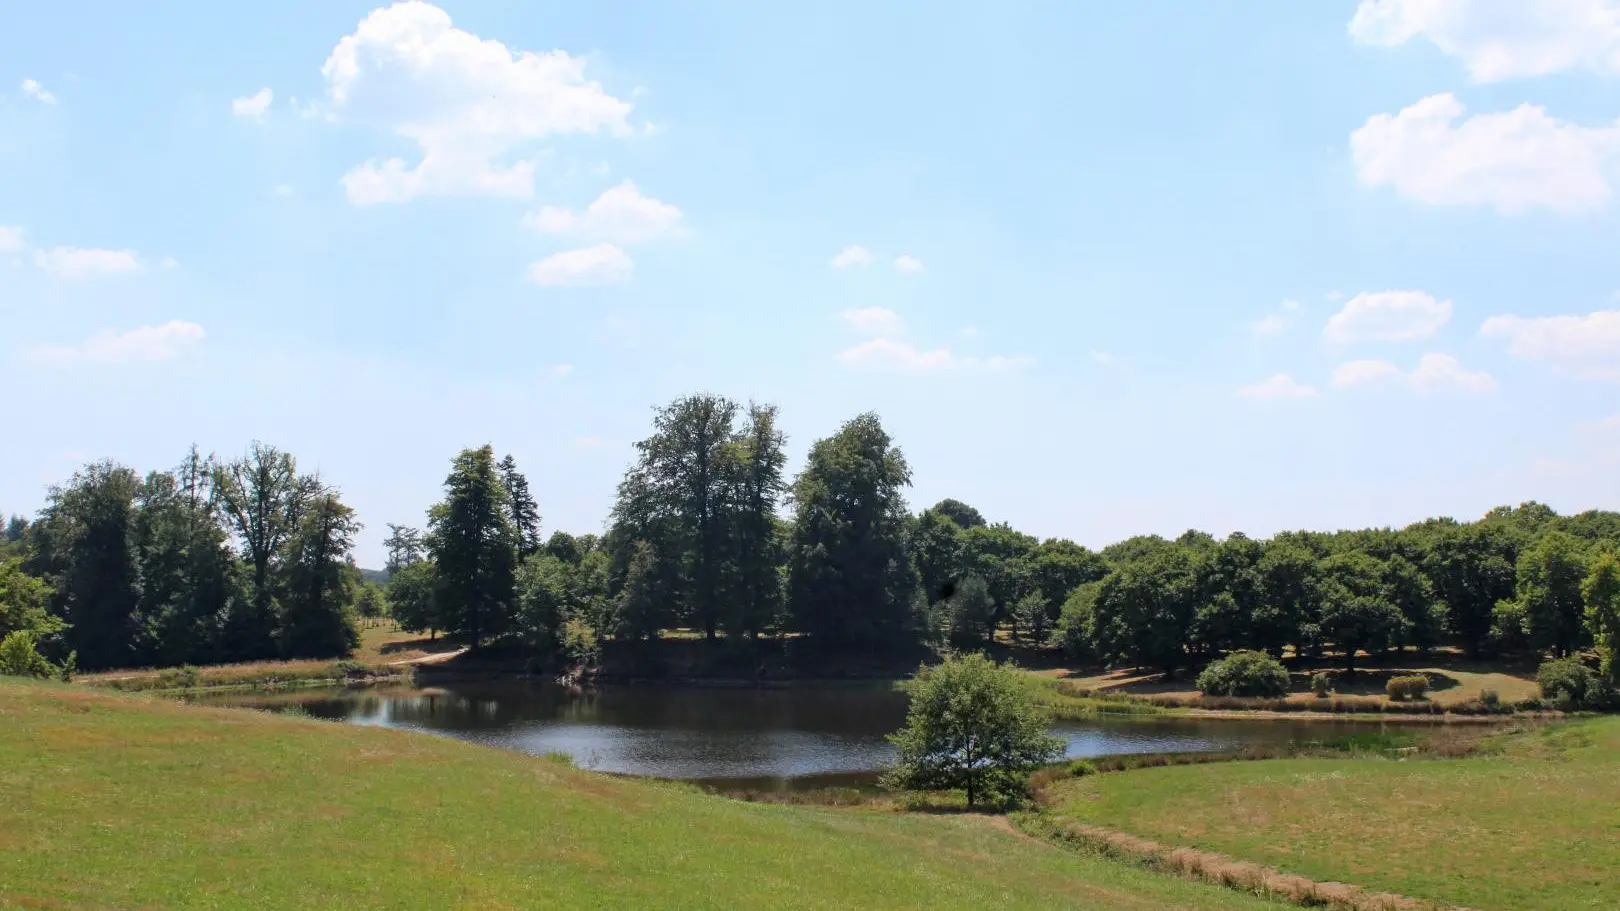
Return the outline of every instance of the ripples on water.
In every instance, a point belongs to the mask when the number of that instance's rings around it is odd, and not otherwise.
[[[894,753],[886,738],[905,721],[906,695],[882,687],[739,690],[681,687],[605,687],[583,690],[547,684],[463,684],[434,690],[317,690],[271,696],[235,695],[204,698],[210,704],[281,710],[297,707],[313,716],[356,724],[416,730],[534,754],[567,753],[579,766],[603,771],[763,788],[869,783]],[[1220,750],[1257,742],[1274,743],[1323,738],[1346,729],[1335,722],[1257,721],[1131,718],[1060,722],[1051,729],[1067,741],[1067,754],[1074,758],[1151,752]]]

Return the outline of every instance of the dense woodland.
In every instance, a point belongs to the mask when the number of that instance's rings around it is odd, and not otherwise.
[[[1029,646],[1061,648],[1070,659],[1178,671],[1238,649],[1333,657],[1352,669],[1357,655],[1455,644],[1473,655],[1572,655],[1595,646],[1612,680],[1620,628],[1620,513],[1593,511],[1565,517],[1536,502],[1494,509],[1476,522],[1434,518],[1400,529],[1280,533],[1267,541],[1189,531],[1174,539],[1140,536],[1093,551],[1064,539],[1037,540],[952,499],[912,514],[904,497],[911,469],[874,414],[860,415],[811,445],[804,468],[790,480],[776,408],[693,394],[660,408],[620,486],[604,535],[543,534],[539,508],[518,465],[485,446],[458,453],[424,526],[389,525],[385,589],[379,591],[354,565],[351,552],[359,521],[324,479],[300,473],[293,456],[259,443],[234,462],[189,453],[177,469],[146,474],[109,462],[92,463],[54,489],[36,519],[12,518],[0,548],[0,635],[25,630],[54,662],[72,658],[81,669],[347,655],[356,644],[355,616],[388,612],[403,626],[520,657],[533,669],[560,670],[594,662],[606,643],[634,655],[653,656],[650,643],[679,630],[737,651],[790,648],[807,667],[852,656],[906,660],[927,648],[982,646],[1002,630]]]

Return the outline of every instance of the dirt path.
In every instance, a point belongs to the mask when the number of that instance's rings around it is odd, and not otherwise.
[[[438,663],[452,659],[466,652],[467,648],[463,648],[451,651],[432,654],[388,662],[386,666],[414,665]]]

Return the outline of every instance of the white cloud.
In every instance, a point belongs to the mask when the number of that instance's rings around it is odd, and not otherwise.
[[[619,247],[605,243],[586,248],[557,253],[530,264],[525,277],[532,283],[543,286],[587,286],[611,284],[629,280],[634,270],[634,261]]]
[[[1612,194],[1608,175],[1620,150],[1620,125],[1589,128],[1556,120],[1540,106],[1524,104],[1508,112],[1475,115],[1459,122],[1465,107],[1448,93],[1429,96],[1395,114],[1377,114],[1351,134],[1350,142],[1357,178],[1370,187],[1388,186],[1404,197],[1431,205],[1492,206],[1507,214],[1541,206],[1568,214],[1604,206]]]
[[[641,194],[631,180],[626,180],[602,194],[581,213],[549,206],[523,216],[523,225],[548,234],[576,234],[623,244],[631,244],[650,240],[676,232],[680,228],[681,212],[677,207]]]
[[[584,59],[559,50],[538,53],[512,50],[500,42],[454,28],[450,16],[437,6],[414,0],[375,10],[337,44],[321,69],[329,88],[320,110],[326,117],[385,129],[417,144],[421,159],[412,165],[399,158],[368,161],[342,178],[351,203],[399,202],[426,195],[483,195],[526,198],[532,196],[535,161],[521,157],[540,141],[556,135],[607,132],[628,136],[630,104],[607,93],[599,83],[586,79]]]
[[[172,360],[193,350],[206,335],[198,324],[176,320],[161,325],[140,327],[122,332],[103,329],[78,346],[44,346],[29,352],[30,358],[40,362],[66,366],[88,363],[118,364]]]
[[[860,245],[850,245],[845,247],[831,259],[830,264],[833,268],[843,269],[854,266],[864,266],[870,264],[873,258],[870,252]]]
[[[923,263],[918,259],[908,255],[901,255],[895,259],[894,264],[897,271],[906,274],[913,274],[922,272],[925,269]]]
[[[1445,354],[1431,353],[1423,356],[1415,369],[1408,374],[1391,362],[1373,359],[1346,362],[1335,369],[1331,381],[1334,388],[1348,388],[1372,386],[1402,386],[1423,392],[1452,388],[1467,392],[1487,393],[1496,389],[1496,381],[1488,373],[1465,370],[1455,358]]]
[[[266,113],[273,100],[273,92],[269,87],[261,88],[255,95],[232,99],[231,108],[233,115],[263,123]]]
[[[974,326],[969,326],[961,328],[958,334],[964,338],[972,338],[976,337],[980,334],[980,330]]]
[[[876,338],[847,349],[837,355],[839,361],[853,368],[895,372],[917,372],[947,369],[976,369],[999,370],[1016,368],[1033,364],[1032,358],[995,356],[987,358],[957,356],[948,349],[921,350],[905,343],[885,338]]]
[[[19,252],[27,248],[26,233],[21,226],[6,226],[0,225],[0,252]]]
[[[601,438],[592,436],[583,436],[575,440],[576,445],[584,447],[598,447],[604,445],[605,441]]]
[[[135,251],[58,246],[53,248],[34,250],[34,257],[36,265],[61,277],[75,279],[137,272],[144,268],[144,263]]]
[[[1287,374],[1279,373],[1263,381],[1237,389],[1236,395],[1241,398],[1264,401],[1292,401],[1315,397],[1318,393],[1314,388],[1297,382]]]
[[[1620,74],[1620,4],[1612,0],[1362,0],[1349,26],[1350,35],[1360,43],[1378,46],[1397,46],[1419,37],[1427,39],[1444,54],[1461,59],[1473,80],[1484,82],[1544,75],[1577,68]]]
[[[52,93],[48,91],[36,80],[29,78],[21,81],[21,90],[25,95],[45,104],[55,104],[58,100]]]
[[[1522,317],[1510,315],[1493,316],[1482,323],[1481,336],[1505,340],[1509,353],[1520,357],[1551,362],[1557,366],[1591,378],[1620,379],[1620,310],[1600,310],[1582,316]]]
[[[571,374],[575,369],[573,365],[569,364],[559,364],[551,366],[550,371],[553,375],[564,376]]]
[[[273,195],[284,198],[294,196],[295,190],[293,186],[289,184],[283,183],[275,186],[272,190]]]
[[[1092,360],[1097,363],[1103,365],[1111,365],[1115,363],[1116,359],[1115,355],[1108,351],[1099,349],[1092,349],[1089,353]]]
[[[1432,335],[1449,320],[1452,310],[1452,301],[1436,301],[1430,294],[1413,290],[1393,290],[1381,292],[1364,292],[1352,298],[1328,320],[1323,335],[1328,342],[1343,343],[1367,341],[1403,341],[1419,339]]]
[[[841,320],[854,329],[864,334],[881,336],[899,334],[904,327],[902,318],[892,310],[879,307],[846,309],[839,314]]]
[[[1276,312],[1268,314],[1250,323],[1251,331],[1259,335],[1272,335],[1279,334],[1291,324],[1294,315],[1300,308],[1299,302],[1291,299],[1285,299],[1279,304]]]

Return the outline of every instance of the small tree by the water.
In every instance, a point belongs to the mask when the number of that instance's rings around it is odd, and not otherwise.
[[[922,790],[964,790],[969,807],[988,794],[1006,795],[1029,772],[1064,755],[1064,741],[1047,733],[1045,715],[1033,701],[1027,683],[1013,664],[1001,665],[977,654],[947,657],[940,665],[922,668],[905,686],[911,700],[906,726],[888,739],[900,750],[897,764],[885,777],[885,784],[892,788]]]

